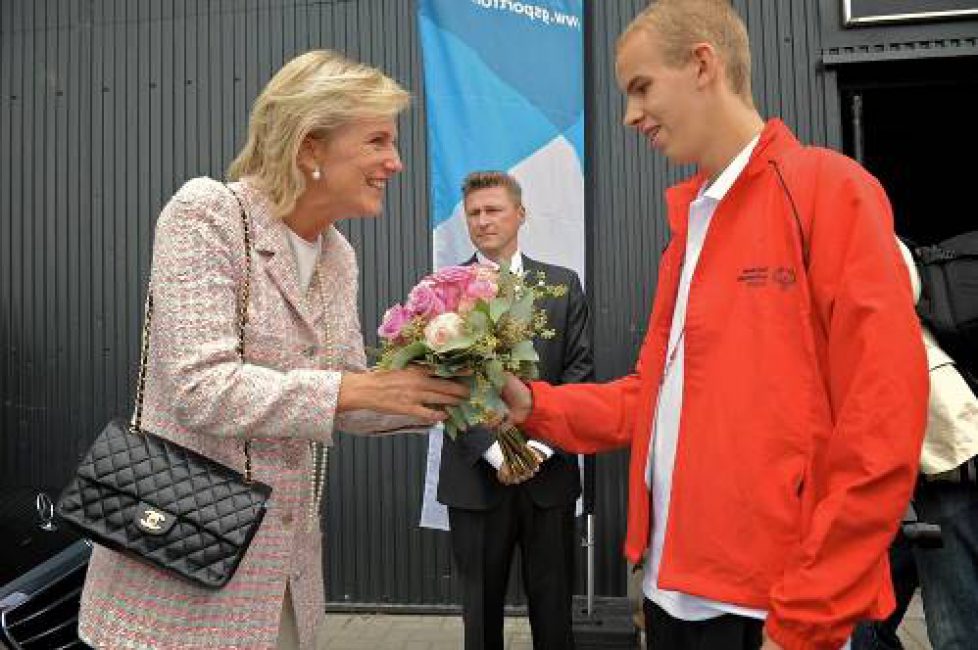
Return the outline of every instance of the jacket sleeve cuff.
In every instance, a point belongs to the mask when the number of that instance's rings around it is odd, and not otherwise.
[[[286,416],[279,418],[281,423],[281,435],[288,437],[296,436],[331,445],[337,413],[338,399],[342,376],[339,372],[308,369],[296,369],[288,373],[295,390],[290,392],[294,399],[284,399]]]
[[[484,452],[483,457],[492,467],[498,471],[501,467],[504,461],[504,459],[499,442],[495,442]]]
[[[531,439],[527,441],[527,446],[541,453],[544,460],[546,460],[552,457],[554,453],[554,449],[540,441]]]
[[[555,408],[553,396],[553,387],[547,383],[536,381],[528,384],[532,394],[532,404],[531,411],[521,428],[533,437],[549,438],[547,434],[552,430],[555,417],[559,417]]]

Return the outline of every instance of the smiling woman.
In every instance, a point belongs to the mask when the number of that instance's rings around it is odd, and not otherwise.
[[[300,167],[310,171],[312,181],[297,201],[291,213],[284,218],[290,228],[311,241],[323,223],[330,224],[338,219],[380,215],[387,180],[404,168],[397,150],[397,127],[393,118],[364,118],[352,121],[332,132],[319,133],[306,138],[299,150]]]
[[[289,62],[269,83],[258,97],[252,110],[247,143],[228,171],[232,181],[248,176],[268,198],[277,217],[292,214],[298,200],[308,190],[322,200],[324,187],[335,198],[348,199],[347,191],[353,187],[341,181],[315,186],[329,175],[374,174],[383,180],[402,169],[396,147],[396,116],[408,106],[411,96],[396,83],[377,69],[349,60],[327,49],[306,53]],[[371,215],[379,214],[380,207],[377,203]],[[360,176],[359,186],[369,177]]]
[[[230,168],[231,184],[200,177],[187,182],[164,208],[157,223],[151,278],[152,318],[147,330],[145,388],[141,405],[143,428],[272,487],[267,511],[233,578],[220,590],[207,590],[96,544],[82,597],[79,634],[95,648],[172,647],[229,648],[312,647],[324,610],[319,500],[323,485],[323,446],[331,442],[334,429],[357,433],[384,433],[413,428],[423,430],[445,417],[441,407],[460,403],[469,393],[462,385],[415,370],[367,372],[357,308],[357,266],[353,249],[333,225],[338,219],[380,215],[386,181],[401,171],[395,118],[408,105],[409,95],[384,73],[327,51],[313,51],[288,62],[270,81],[254,104],[247,143]]]

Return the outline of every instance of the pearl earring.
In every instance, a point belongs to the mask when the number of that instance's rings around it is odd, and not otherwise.
[[[318,181],[322,178],[322,174],[318,166],[313,169],[311,175],[313,179],[313,180]]]

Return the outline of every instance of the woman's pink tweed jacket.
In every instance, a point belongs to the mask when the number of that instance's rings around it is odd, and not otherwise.
[[[270,214],[270,205],[248,181],[231,184],[244,203],[251,225],[251,285],[244,365],[237,356],[237,301],[245,270],[243,229],[239,206],[226,185],[204,177],[187,182],[164,208],[157,223],[151,277],[155,304],[143,422],[146,429],[238,469],[244,468],[243,436],[250,437],[254,478],[273,487],[268,513],[235,576],[223,590],[207,591],[96,545],[83,592],[80,626],[81,637],[96,648],[274,648],[287,582],[293,598],[301,646],[310,648],[325,612],[320,524],[309,517],[311,462],[310,440],[329,443],[334,429],[350,432],[386,431],[409,424],[403,419],[356,412],[334,420],[341,370],[364,369],[365,359],[357,309],[357,266],[353,248],[333,227],[324,233],[320,261],[307,294],[300,293],[286,226]]]

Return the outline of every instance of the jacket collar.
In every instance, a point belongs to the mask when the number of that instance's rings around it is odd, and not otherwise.
[[[526,257],[518,247],[513,257],[518,260],[518,269],[522,272],[525,268]],[[477,262],[481,262],[485,261],[491,265],[497,264],[477,250],[474,257]],[[509,270],[513,270],[512,265]]]
[[[327,272],[326,257],[334,238],[339,235],[332,226],[323,233],[318,265],[308,294],[303,294],[298,283],[296,260],[289,241],[288,228],[282,220],[273,215],[271,201],[252,183],[244,179],[238,184],[251,223],[253,248],[258,254],[259,264],[254,267],[253,272],[265,271],[294,310],[312,327],[325,315],[326,303],[324,299],[310,301],[309,296],[322,292],[323,280]]]
[[[766,122],[759,139],[743,172],[731,187],[731,191],[747,179],[752,178],[766,171],[770,166],[770,161],[775,160],[787,151],[802,146],[785,124],[779,119],[774,118]],[[687,228],[686,218],[690,204],[696,197],[701,186],[707,179],[705,173],[697,172],[694,176],[668,189],[666,193],[669,225],[673,233],[685,232]]]
[[[520,251],[523,269],[524,271],[531,267],[536,268],[540,266],[538,262],[529,257],[524,252]],[[461,265],[466,266],[478,263],[478,256],[474,254]]]

